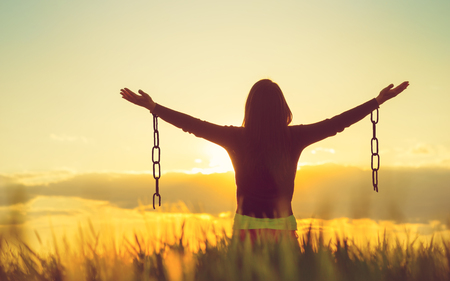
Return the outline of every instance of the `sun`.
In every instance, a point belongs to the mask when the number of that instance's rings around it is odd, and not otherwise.
[[[225,149],[215,144],[211,143],[207,143],[204,148],[205,154],[209,161],[208,168],[204,169],[206,174],[215,173],[223,173],[227,172],[234,171],[231,161],[228,154]]]

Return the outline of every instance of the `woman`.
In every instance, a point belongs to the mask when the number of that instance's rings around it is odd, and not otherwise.
[[[394,88],[392,84],[382,90],[376,98],[332,118],[313,124],[288,126],[292,120],[292,115],[280,87],[269,79],[263,79],[254,84],[250,91],[246,102],[244,119],[242,127],[216,125],[167,108],[155,103],[150,96],[141,90],[139,95],[125,88],[120,91],[123,98],[135,104],[146,108],[167,122],[197,136],[205,139],[224,147],[230,156],[235,172],[235,177],[237,189],[237,208],[234,221],[234,235],[239,235],[242,239],[249,235],[253,242],[257,237],[264,236],[277,237],[285,235],[296,238],[297,224],[291,208],[297,164],[302,150],[309,145],[326,138],[334,135],[362,119],[386,101],[401,93],[410,84],[406,81]]]

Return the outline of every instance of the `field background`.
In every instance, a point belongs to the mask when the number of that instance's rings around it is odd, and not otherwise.
[[[448,280],[450,272],[450,234],[446,210],[447,188],[435,184],[440,181],[445,182],[448,176],[447,170],[413,169],[385,169],[382,175],[387,178],[393,177],[408,185],[390,185],[381,181],[379,195],[372,191],[367,179],[371,171],[327,164],[301,167],[297,181],[298,187],[293,201],[295,214],[305,214],[303,219],[297,215],[299,240],[297,248],[288,243],[239,243],[232,239],[232,226],[234,206],[233,173],[197,174],[163,174],[162,182],[163,205],[154,210],[149,199],[152,193],[152,176],[148,174],[111,173],[76,175],[62,175],[52,183],[42,182],[37,174],[13,178],[2,178],[9,206],[1,208],[3,221],[0,240],[0,280],[275,280],[413,280]],[[434,173],[434,182],[427,183],[442,193],[426,194],[421,186],[427,173]],[[95,182],[100,193],[90,192],[89,182]],[[207,201],[198,200],[205,194],[211,194]],[[311,190],[300,188],[305,184],[315,187]]]
[[[395,226],[388,223],[359,220],[350,222],[346,219],[328,221],[316,220],[299,220],[299,240],[282,239],[277,242],[262,240],[252,242],[231,238],[229,231],[230,219],[223,216],[217,217],[180,213],[150,215],[141,209],[141,223],[133,223],[133,230],[119,230],[117,226],[107,223],[97,226],[89,220],[84,224],[80,223],[76,232],[60,235],[51,227],[51,239],[45,241],[36,230],[34,235],[38,242],[34,247],[24,240],[22,230],[12,227],[7,234],[0,235],[0,280],[275,280],[448,280],[450,273],[450,239],[448,230],[430,236],[419,235],[407,226]],[[366,235],[358,235],[362,230]]]

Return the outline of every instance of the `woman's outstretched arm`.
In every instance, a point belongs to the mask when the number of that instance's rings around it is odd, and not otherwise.
[[[230,146],[234,139],[232,134],[236,131],[234,127],[226,126],[222,126],[198,119],[191,116],[165,107],[154,102],[150,96],[141,90],[139,90],[139,95],[124,87],[120,92],[123,98],[130,102],[147,109],[152,113],[155,114],[165,121],[183,130],[183,131],[191,133],[198,137],[200,137],[224,147]]]
[[[410,83],[406,81],[394,88],[392,84],[382,90],[377,97],[361,105],[328,119],[312,124],[297,126],[299,138],[306,146],[331,136],[333,136],[342,131],[346,128],[359,121],[369,114],[383,103],[401,93]]]
[[[120,93],[124,99],[139,106],[146,108],[152,112],[155,108],[156,104],[149,95],[144,92],[141,90],[139,90],[140,95],[135,94],[135,93],[127,88],[123,88],[125,89],[121,89]]]
[[[396,96],[406,89],[409,85],[409,83],[410,82],[406,81],[397,86],[398,87],[393,88],[393,86],[395,85],[391,84],[382,90],[376,98],[377,101],[379,105],[380,105],[386,101]]]

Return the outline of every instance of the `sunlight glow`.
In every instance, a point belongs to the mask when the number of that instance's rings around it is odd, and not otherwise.
[[[209,163],[209,167],[212,169],[216,170],[216,172],[224,172],[233,171],[233,167],[230,159],[226,151],[226,150],[219,146],[212,144],[208,144],[206,147],[207,154],[208,154],[210,158]]]
[[[212,143],[205,143],[203,148],[203,152],[207,160],[197,158],[193,162],[201,167],[195,167],[190,170],[186,171],[182,171],[178,170],[175,172],[183,172],[189,174],[194,174],[198,173],[205,174],[220,173],[224,173],[234,171],[231,161],[225,149],[219,146]],[[204,165],[204,163],[208,163],[208,166]]]

